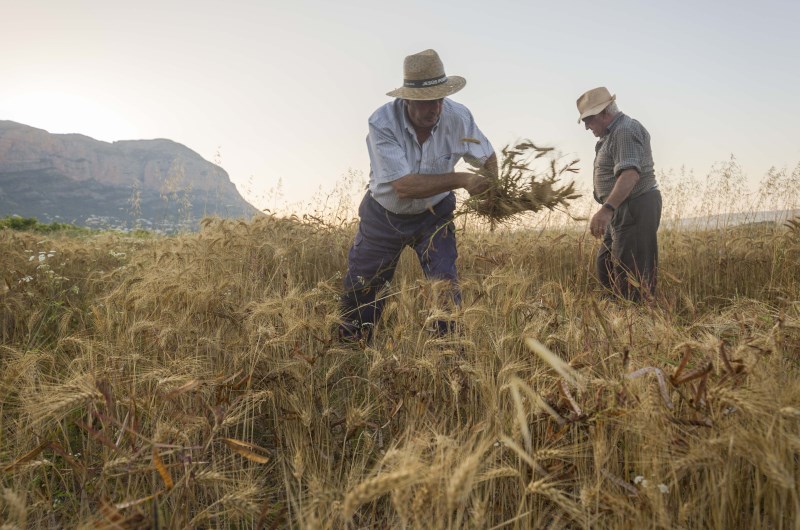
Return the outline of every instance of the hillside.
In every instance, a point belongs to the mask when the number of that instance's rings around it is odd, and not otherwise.
[[[243,199],[225,171],[185,146],[167,139],[103,142],[78,134],[56,134],[10,121],[0,121],[0,214],[37,218],[44,222],[59,221],[85,226],[124,228],[139,227],[170,231],[180,227],[195,228],[202,217],[212,215],[224,218],[250,218],[259,211]]]

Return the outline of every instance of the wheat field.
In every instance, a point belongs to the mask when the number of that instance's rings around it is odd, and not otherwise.
[[[591,273],[597,243],[582,229],[462,230],[458,247],[464,305],[452,315],[464,332],[447,338],[435,338],[426,328],[447,310],[437,305],[439,285],[424,280],[412,254],[404,254],[372,345],[342,345],[333,340],[340,283],[355,225],[266,217],[249,222],[206,219],[200,232],[169,237],[135,237],[111,232],[76,236],[0,230],[0,420],[0,514],[3,529],[44,528],[424,528],[428,529],[639,528],[800,529],[800,266],[800,223],[755,223],[728,228],[662,229],[659,296],[651,306],[637,306],[604,297]]]

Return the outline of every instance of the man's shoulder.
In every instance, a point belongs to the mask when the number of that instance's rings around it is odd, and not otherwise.
[[[626,114],[622,114],[621,125],[622,123],[626,127],[644,128],[640,121]]]
[[[368,122],[372,125],[382,127],[397,125],[401,123],[403,109],[402,104],[402,100],[398,99],[383,104],[375,110],[369,118]]]
[[[448,98],[444,98],[443,103],[443,114],[448,114],[461,119],[472,119],[472,115],[470,110],[463,104],[459,103]]]
[[[648,134],[644,126],[637,120],[631,117],[626,114],[620,113],[619,119],[611,131],[611,136],[614,137],[624,136],[634,134]]]

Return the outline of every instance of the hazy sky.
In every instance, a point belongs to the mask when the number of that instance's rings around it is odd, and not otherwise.
[[[369,172],[365,141],[368,115],[390,99],[383,94],[402,85],[402,58],[427,48],[437,49],[449,74],[465,76],[468,85],[452,98],[467,105],[496,149],[523,136],[558,148],[566,155],[582,158],[578,184],[589,187],[594,138],[577,123],[576,99],[584,90],[605,84],[617,96],[620,109],[641,121],[651,133],[657,169],[688,167],[700,178],[733,154],[754,182],[772,166],[794,168],[800,161],[800,141],[795,127],[800,113],[800,1],[751,1],[510,1],[406,2],[293,0],[273,1],[144,0],[121,2],[113,0],[0,0],[4,23],[0,38],[0,117],[58,133],[77,132],[102,140],[169,138],[221,163],[244,196],[259,207],[270,207],[266,196],[282,177],[284,202],[303,203],[320,191],[330,190],[350,170]]]

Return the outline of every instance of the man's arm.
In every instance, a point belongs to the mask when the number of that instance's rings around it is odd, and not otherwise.
[[[410,199],[427,198],[437,194],[461,188],[465,189],[472,195],[480,194],[488,190],[491,185],[490,180],[483,176],[469,172],[454,172],[442,174],[408,174],[390,183],[400,199]],[[497,156],[493,153],[486,161],[483,166],[490,175],[496,177],[497,173]]]
[[[499,177],[498,170],[498,164],[496,154],[492,153],[490,157],[486,161],[483,166],[486,176],[496,179]]]
[[[606,202],[616,209],[625,201],[639,180],[640,176],[637,170],[631,168],[621,172],[616,181],[613,189],[606,199]],[[607,208],[601,207],[594,215],[590,222],[590,229],[591,233],[594,237],[599,238],[603,236],[613,216],[614,212]]]

